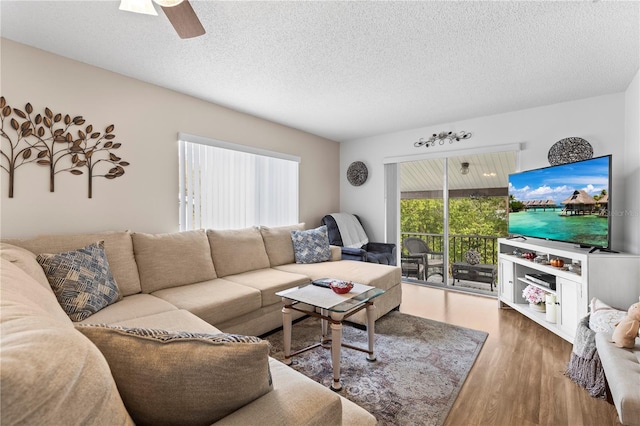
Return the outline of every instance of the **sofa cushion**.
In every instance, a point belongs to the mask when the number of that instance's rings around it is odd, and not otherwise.
[[[186,330],[197,333],[217,334],[222,333],[222,331],[191,313],[185,310],[174,310],[123,321],[112,324],[111,325],[133,328],[151,328],[172,331],[182,331]]]
[[[281,297],[275,295],[276,292],[311,282],[306,275],[297,274],[269,268],[224,277],[225,279],[246,286],[260,290],[262,301],[262,306],[267,306],[281,301]]]
[[[2,242],[22,247],[36,254],[45,253],[56,253],[74,250],[99,241],[104,241],[104,245],[111,272],[123,296],[139,293],[141,289],[136,262],[134,258],[131,234],[126,232],[110,232],[72,235],[49,235],[28,239],[7,239]]]
[[[178,308],[166,301],[148,294],[141,293],[125,297],[121,300],[104,308],[96,313],[79,322],[90,324],[103,323],[110,324],[165,312],[177,311]]]
[[[221,334],[207,334],[109,326],[78,325],[78,329],[96,344],[106,357],[125,405],[136,424],[210,424],[267,393],[273,388],[269,367],[269,343],[256,337]]]
[[[51,425],[69,424],[71,418],[75,424],[96,424],[98,418],[102,424],[133,424],[123,404],[108,366],[99,350],[89,341],[74,329],[71,321],[59,306],[52,292],[44,288],[17,266],[3,258],[0,267],[0,324],[2,348],[1,355],[0,394],[2,425],[32,424]]]
[[[192,231],[161,234],[132,233],[135,257],[138,267],[142,291],[146,293],[151,293],[157,290],[199,282],[216,278],[216,272],[210,254],[209,244],[204,230],[196,230]]]
[[[221,420],[216,426],[228,426],[260,424],[269,425],[301,425],[310,426],[333,425],[363,425],[372,423],[342,423],[342,414],[341,397],[326,387],[297,372],[293,369],[274,359],[270,359],[270,363],[274,385],[272,391],[255,401]],[[364,414],[360,419],[371,419],[371,415]]]
[[[219,277],[223,277],[258,269],[268,268],[270,265],[261,233],[257,227],[234,230],[207,230],[207,234],[211,248],[211,254]]]
[[[269,227],[261,226],[260,230],[268,257],[269,258],[270,266],[278,266],[283,264],[294,263],[295,259],[291,235],[291,231],[298,230],[304,230],[305,223],[299,223],[301,224],[287,226],[275,227]]]
[[[261,308],[261,294],[259,290],[223,279],[217,279],[194,284],[160,290],[153,293],[153,295],[162,299],[181,309],[185,309],[211,324],[215,325]]]
[[[60,305],[73,321],[81,321],[104,307],[117,301],[120,294],[116,283],[112,276],[104,248],[104,242],[100,241],[83,248],[67,252],[52,254],[38,254],[36,259],[43,269]]]
[[[52,292],[53,291],[42,268],[36,259],[36,254],[24,248],[5,243],[0,243],[0,257],[4,258],[20,268],[33,278],[45,288]]]
[[[294,252],[295,262],[303,264],[325,262],[331,260],[331,251],[328,238],[327,227],[324,225],[315,229],[299,231],[293,230],[291,234]]]

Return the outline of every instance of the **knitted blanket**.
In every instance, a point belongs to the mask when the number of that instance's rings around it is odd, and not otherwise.
[[[331,215],[334,219],[339,230],[344,247],[359,248],[368,243],[369,241],[365,232],[357,218],[354,215],[346,213],[332,213]]]
[[[596,349],[595,340],[595,332],[589,328],[589,314],[579,321],[575,336],[574,343],[569,363],[565,374],[574,382],[588,391],[589,395],[596,398],[607,399],[606,380],[600,359]]]

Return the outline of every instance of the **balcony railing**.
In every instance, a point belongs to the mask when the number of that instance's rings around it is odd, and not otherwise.
[[[497,236],[463,235],[449,235],[449,265],[456,262],[465,261],[464,254],[469,250],[473,249],[479,252],[481,256],[481,263],[488,264],[497,264],[498,252]],[[401,241],[408,237],[415,237],[423,239],[432,251],[439,252],[443,252],[444,248],[444,236],[441,234],[415,233],[401,232]]]

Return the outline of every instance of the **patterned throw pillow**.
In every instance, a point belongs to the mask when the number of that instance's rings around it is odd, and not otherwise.
[[[295,258],[296,263],[306,264],[311,263],[317,263],[330,260],[331,256],[331,252],[329,243],[327,227],[324,225],[316,229],[300,231],[295,230],[291,231]]]
[[[465,259],[470,265],[474,265],[479,264],[481,260],[481,256],[479,252],[475,250],[470,250],[465,253]]]
[[[100,349],[107,361],[126,407],[136,424],[209,425],[274,389],[269,366],[269,342],[256,337],[227,334],[209,334],[122,327],[118,326],[77,324],[75,328],[86,336]]]
[[[109,265],[104,249],[104,242],[101,241],[77,250],[54,254],[39,254],[36,259],[42,267],[59,303],[72,321],[81,321],[119,299],[119,290],[110,270]]]

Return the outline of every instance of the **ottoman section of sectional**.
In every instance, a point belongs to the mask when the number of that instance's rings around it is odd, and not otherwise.
[[[341,260],[307,264],[288,264],[274,267],[278,270],[309,276],[312,280],[323,278],[334,278],[342,280],[347,280],[366,285],[372,286],[386,291],[401,283],[401,268],[394,266],[347,260]]]

